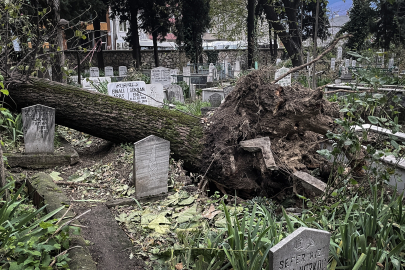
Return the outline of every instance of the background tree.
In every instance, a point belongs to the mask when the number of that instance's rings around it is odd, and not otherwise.
[[[104,63],[102,43],[103,36],[101,34],[101,22],[106,21],[106,17],[108,6],[109,0],[92,0],[88,1],[72,0],[61,0],[61,18],[69,21],[69,25],[76,24],[81,22],[86,21],[93,24],[93,31],[96,48],[95,47],[98,66],[99,69],[104,69]],[[71,44],[73,48],[77,46],[81,46],[91,48],[91,40],[80,39],[80,44]],[[73,36],[75,36],[74,31],[68,28],[64,31],[68,39]],[[84,31],[86,24],[83,24],[83,28],[80,30]]]
[[[349,12],[350,21],[341,29],[340,33],[344,33],[346,32],[352,34],[348,41],[347,45],[349,49],[356,50],[364,49],[365,42],[370,37],[374,38],[373,46],[380,48],[389,49],[391,44],[398,45],[405,43],[405,2],[398,0],[387,1],[383,0],[371,1],[354,0],[353,5]]]
[[[247,2],[240,0],[231,0],[227,1],[221,0],[212,0],[211,10],[210,13],[213,18],[214,25],[219,25],[217,36],[220,38],[225,38],[231,40],[243,40],[250,36],[247,25],[248,11],[246,3],[250,5],[256,1],[255,12],[255,21],[257,22],[262,14],[265,14],[269,28],[266,32],[259,28],[256,22],[254,33],[256,38],[261,38],[265,35],[269,35],[269,39],[273,45],[277,45],[276,39],[279,37],[283,44],[294,66],[302,65],[303,61],[301,54],[302,47],[301,34],[303,32],[305,38],[313,35],[314,20],[309,20],[311,12],[315,13],[316,3],[308,3],[301,6],[302,0],[280,0],[276,1],[264,0],[250,0]],[[326,38],[328,31],[329,22],[326,13],[326,0],[321,1],[320,10],[318,36],[322,39]],[[301,25],[301,13],[305,19]],[[253,54],[249,53],[251,59],[253,59]],[[253,21],[249,18],[249,22]],[[273,37],[270,37],[271,32]],[[253,46],[249,45],[248,48]]]
[[[158,67],[159,65],[159,58],[157,48],[157,41],[164,41],[166,36],[170,31],[170,27],[173,25],[171,21],[173,13],[172,10],[173,7],[171,6],[169,1],[165,0],[154,0],[152,1],[143,1],[142,8],[139,16],[141,23],[140,27],[151,34],[153,39],[155,66]]]
[[[126,41],[128,41],[132,48],[132,55],[135,62],[135,67],[139,70],[141,63],[141,57],[139,39],[138,13],[142,8],[142,4],[145,1],[139,0],[119,0],[115,1],[111,1],[110,6],[112,12],[111,17],[114,18],[119,17],[121,22],[129,21],[129,27],[126,38]]]
[[[176,6],[177,12],[175,20],[176,27],[175,34],[177,37],[176,41],[180,48],[185,51],[187,56],[195,63],[201,62],[203,49],[202,46],[202,35],[206,32],[210,25],[210,18],[209,14],[210,6],[210,0],[180,0]]]

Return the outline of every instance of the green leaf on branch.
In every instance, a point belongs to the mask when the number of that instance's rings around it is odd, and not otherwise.
[[[368,116],[368,121],[369,119],[370,123],[374,124],[378,124],[378,118],[374,116]]]

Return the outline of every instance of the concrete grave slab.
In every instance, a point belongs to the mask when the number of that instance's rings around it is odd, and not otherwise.
[[[22,117],[24,137],[25,149],[26,153],[54,153],[54,144],[55,122],[55,109],[53,108],[38,104],[28,107],[22,108]]]
[[[202,89],[202,101],[210,101],[210,96],[217,93],[217,94],[221,95],[222,99],[224,99],[224,93],[223,89],[215,87],[210,87],[212,88],[206,88]]]
[[[111,78],[109,77],[87,77],[89,78],[84,78],[82,81],[82,88],[87,89],[85,90],[97,91],[97,89],[93,86],[95,85],[99,85],[103,82],[105,82],[105,81],[109,83],[111,82]]]
[[[263,138],[258,138],[244,141],[240,141],[240,147],[246,151],[252,152],[256,152],[261,151],[263,155],[263,158],[265,162],[266,168],[272,170],[278,170],[278,168],[276,164],[272,153],[271,148],[270,138],[268,137],[261,137]]]
[[[284,270],[282,269],[291,270],[299,270],[297,269],[308,270],[312,269],[321,270],[326,270],[329,256],[330,234],[329,232],[310,228],[301,227],[282,240],[276,245],[270,249],[269,258],[270,270]]]
[[[327,184],[307,173],[302,171],[298,171],[293,174],[296,179],[293,180],[298,180],[299,184],[304,188],[305,192],[311,194],[309,195],[314,195],[318,196],[323,194],[326,190]]]
[[[168,184],[167,186],[169,168],[170,146],[170,142],[166,140],[153,135],[151,135],[139,141],[134,144],[134,166],[133,171],[135,186],[135,193],[137,198],[157,195],[168,192]]]

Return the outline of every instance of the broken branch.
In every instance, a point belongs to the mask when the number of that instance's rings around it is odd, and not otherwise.
[[[347,38],[351,36],[350,34],[343,36],[338,38],[330,45],[328,49],[327,49],[318,56],[318,57],[311,61],[307,63],[300,66],[294,68],[289,71],[282,76],[278,78],[271,82],[271,84],[273,84],[277,83],[277,82],[290,74],[299,70],[316,62],[322,58],[322,57],[333,49],[341,39]]]

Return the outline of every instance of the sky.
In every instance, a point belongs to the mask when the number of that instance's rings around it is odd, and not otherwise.
[[[341,16],[343,15],[347,15],[347,12],[350,8],[352,4],[352,0],[348,0],[344,1],[340,0],[329,0],[328,9],[335,15],[337,14]]]

